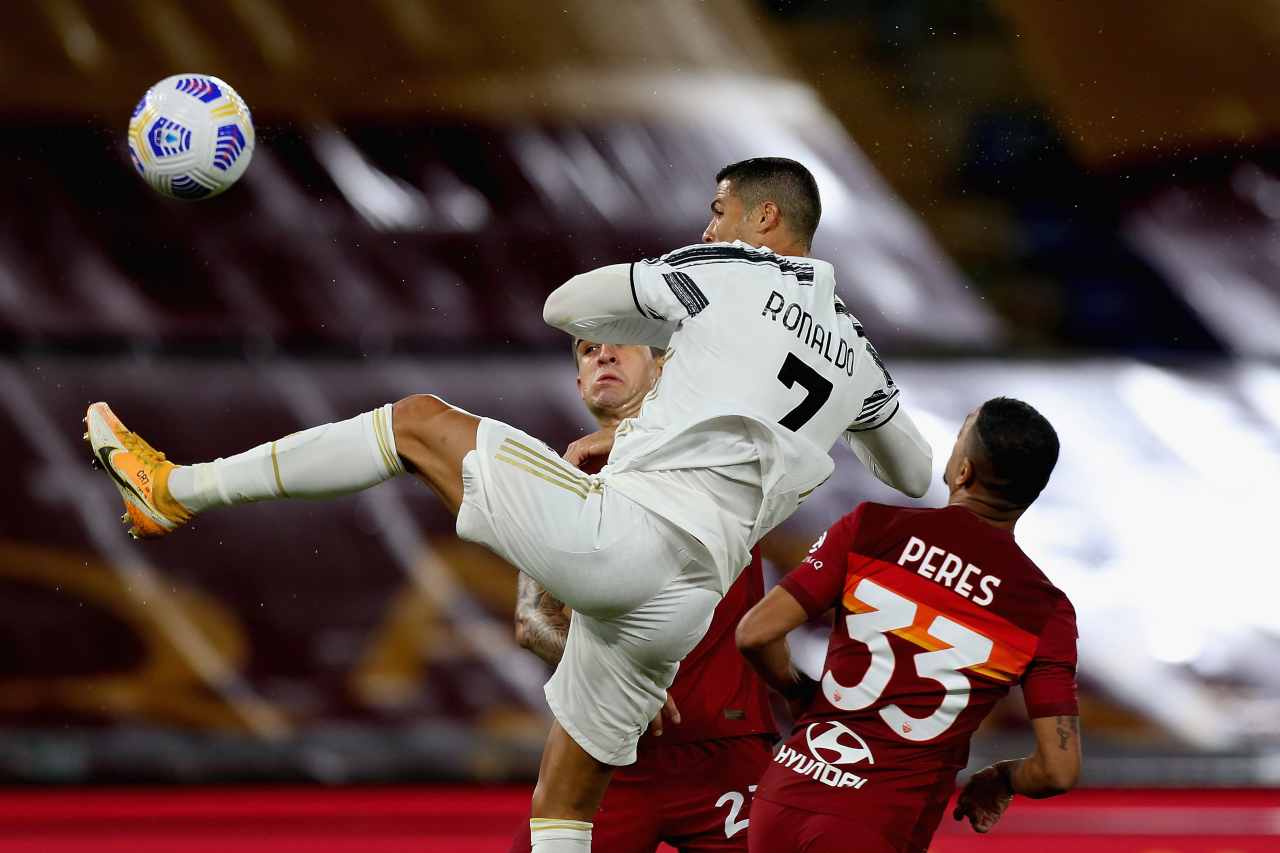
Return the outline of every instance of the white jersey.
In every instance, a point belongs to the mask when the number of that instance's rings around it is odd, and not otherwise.
[[[620,424],[608,466],[601,473],[601,481],[693,536],[707,549],[723,594],[749,559],[750,547],[793,512],[834,470],[828,449],[847,431],[873,430],[892,419],[899,407],[898,390],[860,325],[836,295],[833,266],[821,260],[780,255],[736,242],[694,245],[630,266],[631,289],[637,314],[670,330],[668,356],[660,381],[647,398],[639,415]]]

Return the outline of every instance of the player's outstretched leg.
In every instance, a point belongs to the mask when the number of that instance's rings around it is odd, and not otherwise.
[[[196,513],[215,507],[282,498],[322,499],[347,494],[372,487],[407,470],[421,477],[456,515],[462,499],[461,459],[473,448],[479,419],[429,395],[415,395],[344,421],[310,428],[227,458],[188,466],[177,466],[121,422],[105,403],[92,404],[85,415],[86,435],[96,460],[110,475],[126,506],[123,520],[136,538],[161,537],[184,524]]]

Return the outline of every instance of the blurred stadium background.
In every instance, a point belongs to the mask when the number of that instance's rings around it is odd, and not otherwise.
[[[1062,433],[1064,456],[1050,488],[1019,528],[1022,544],[1072,597],[1079,613],[1086,760],[1083,790],[1044,804],[1019,801],[989,838],[945,823],[934,850],[1231,853],[1280,849],[1280,561],[1275,543],[1280,447],[1280,7],[1254,0],[1025,3],[1014,0],[560,0],[373,0],[359,4],[269,0],[10,0],[0,41],[0,434],[15,464],[0,529],[0,850],[502,850],[524,817],[546,722],[542,664],[512,642],[513,573],[486,552],[458,541],[426,490],[406,480],[348,500],[211,513],[175,539],[140,548],[122,534],[114,491],[89,466],[77,429],[86,403],[102,398],[179,461],[207,459],[421,390],[513,422],[561,446],[587,429],[563,340],[539,319],[545,293],[580,270],[697,241],[717,168],[747,155],[792,155],[815,171],[827,207],[814,253],[837,264],[843,295],[883,352],[942,462],[965,412],[997,393],[1040,406]],[[122,133],[132,106],[150,83],[182,70],[213,73],[233,83],[254,110],[259,145],[242,184],[214,201],[186,205],[154,196],[131,171]],[[790,567],[817,532],[861,499],[894,499],[844,453],[837,476],[765,547],[774,573]],[[975,766],[1029,748],[1018,696],[1009,698],[974,745]],[[800,652],[816,663],[823,646],[811,637]]]

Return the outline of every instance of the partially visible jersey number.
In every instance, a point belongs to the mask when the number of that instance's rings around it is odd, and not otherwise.
[[[950,647],[914,655],[918,676],[939,682],[945,691],[939,709],[924,719],[912,717],[895,704],[886,705],[878,713],[895,733],[910,741],[928,741],[944,733],[967,706],[971,689],[969,679],[961,670],[986,663],[993,649],[993,642],[988,638],[939,614],[929,625],[927,633]],[[849,635],[868,647],[872,657],[866,673],[858,684],[848,687],[839,684],[829,670],[822,676],[823,695],[838,709],[853,711],[868,707],[877,701],[891,680],[895,666],[895,656],[886,633],[913,625],[919,607],[915,602],[868,579],[862,579],[854,590],[855,597],[876,609],[870,612],[847,615],[846,624]]]
[[[742,809],[756,789],[757,785],[750,785],[746,796],[737,791],[729,791],[723,794],[714,805],[718,808],[726,804],[730,806],[729,813],[724,822],[725,835],[726,839],[732,838],[739,832],[748,828],[749,824],[749,818],[738,819]]]
[[[797,383],[807,391],[806,397],[779,422],[783,427],[796,432],[809,421],[829,398],[835,386],[793,353],[788,353],[777,377],[786,388],[790,389]]]

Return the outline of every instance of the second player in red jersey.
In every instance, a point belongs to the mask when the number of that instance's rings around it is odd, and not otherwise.
[[[754,784],[771,761],[776,732],[765,685],[735,647],[735,629],[743,615],[763,598],[763,573],[758,549],[752,550],[751,561],[719,603],[706,634],[683,661],[668,693],[669,721],[659,718],[638,744],[636,763],[616,769],[593,821],[592,849],[620,853],[653,853],[663,841],[686,853],[747,851],[747,828]],[[605,430],[633,412],[653,384],[662,362],[648,348],[604,345],[577,340],[574,351],[579,370],[579,388],[589,408]],[[528,579],[521,577],[517,615],[519,641],[552,664],[557,663],[569,624],[561,603],[550,598]],[[528,828],[518,830],[510,853],[530,853],[531,843]]]
[[[740,625],[739,642],[770,681],[787,692],[810,692],[792,731],[759,783],[750,837],[752,851],[886,851],[924,853],[954,789],[954,777],[967,763],[971,736],[996,702],[1019,683],[1040,744],[1034,757],[1002,764],[976,776],[957,814],[970,816],[979,832],[990,828],[1014,792],[1043,797],[1070,788],[1078,768],[1075,614],[1070,603],[1015,543],[1012,524],[1042,488],[1057,456],[1057,440],[1047,422],[1024,403],[1001,399],[986,404],[966,421],[946,473],[952,501],[943,509],[907,509],[865,502],[822,535],[803,562]],[[835,608],[835,623],[819,683],[807,682],[793,670],[782,639],[792,627]]]

